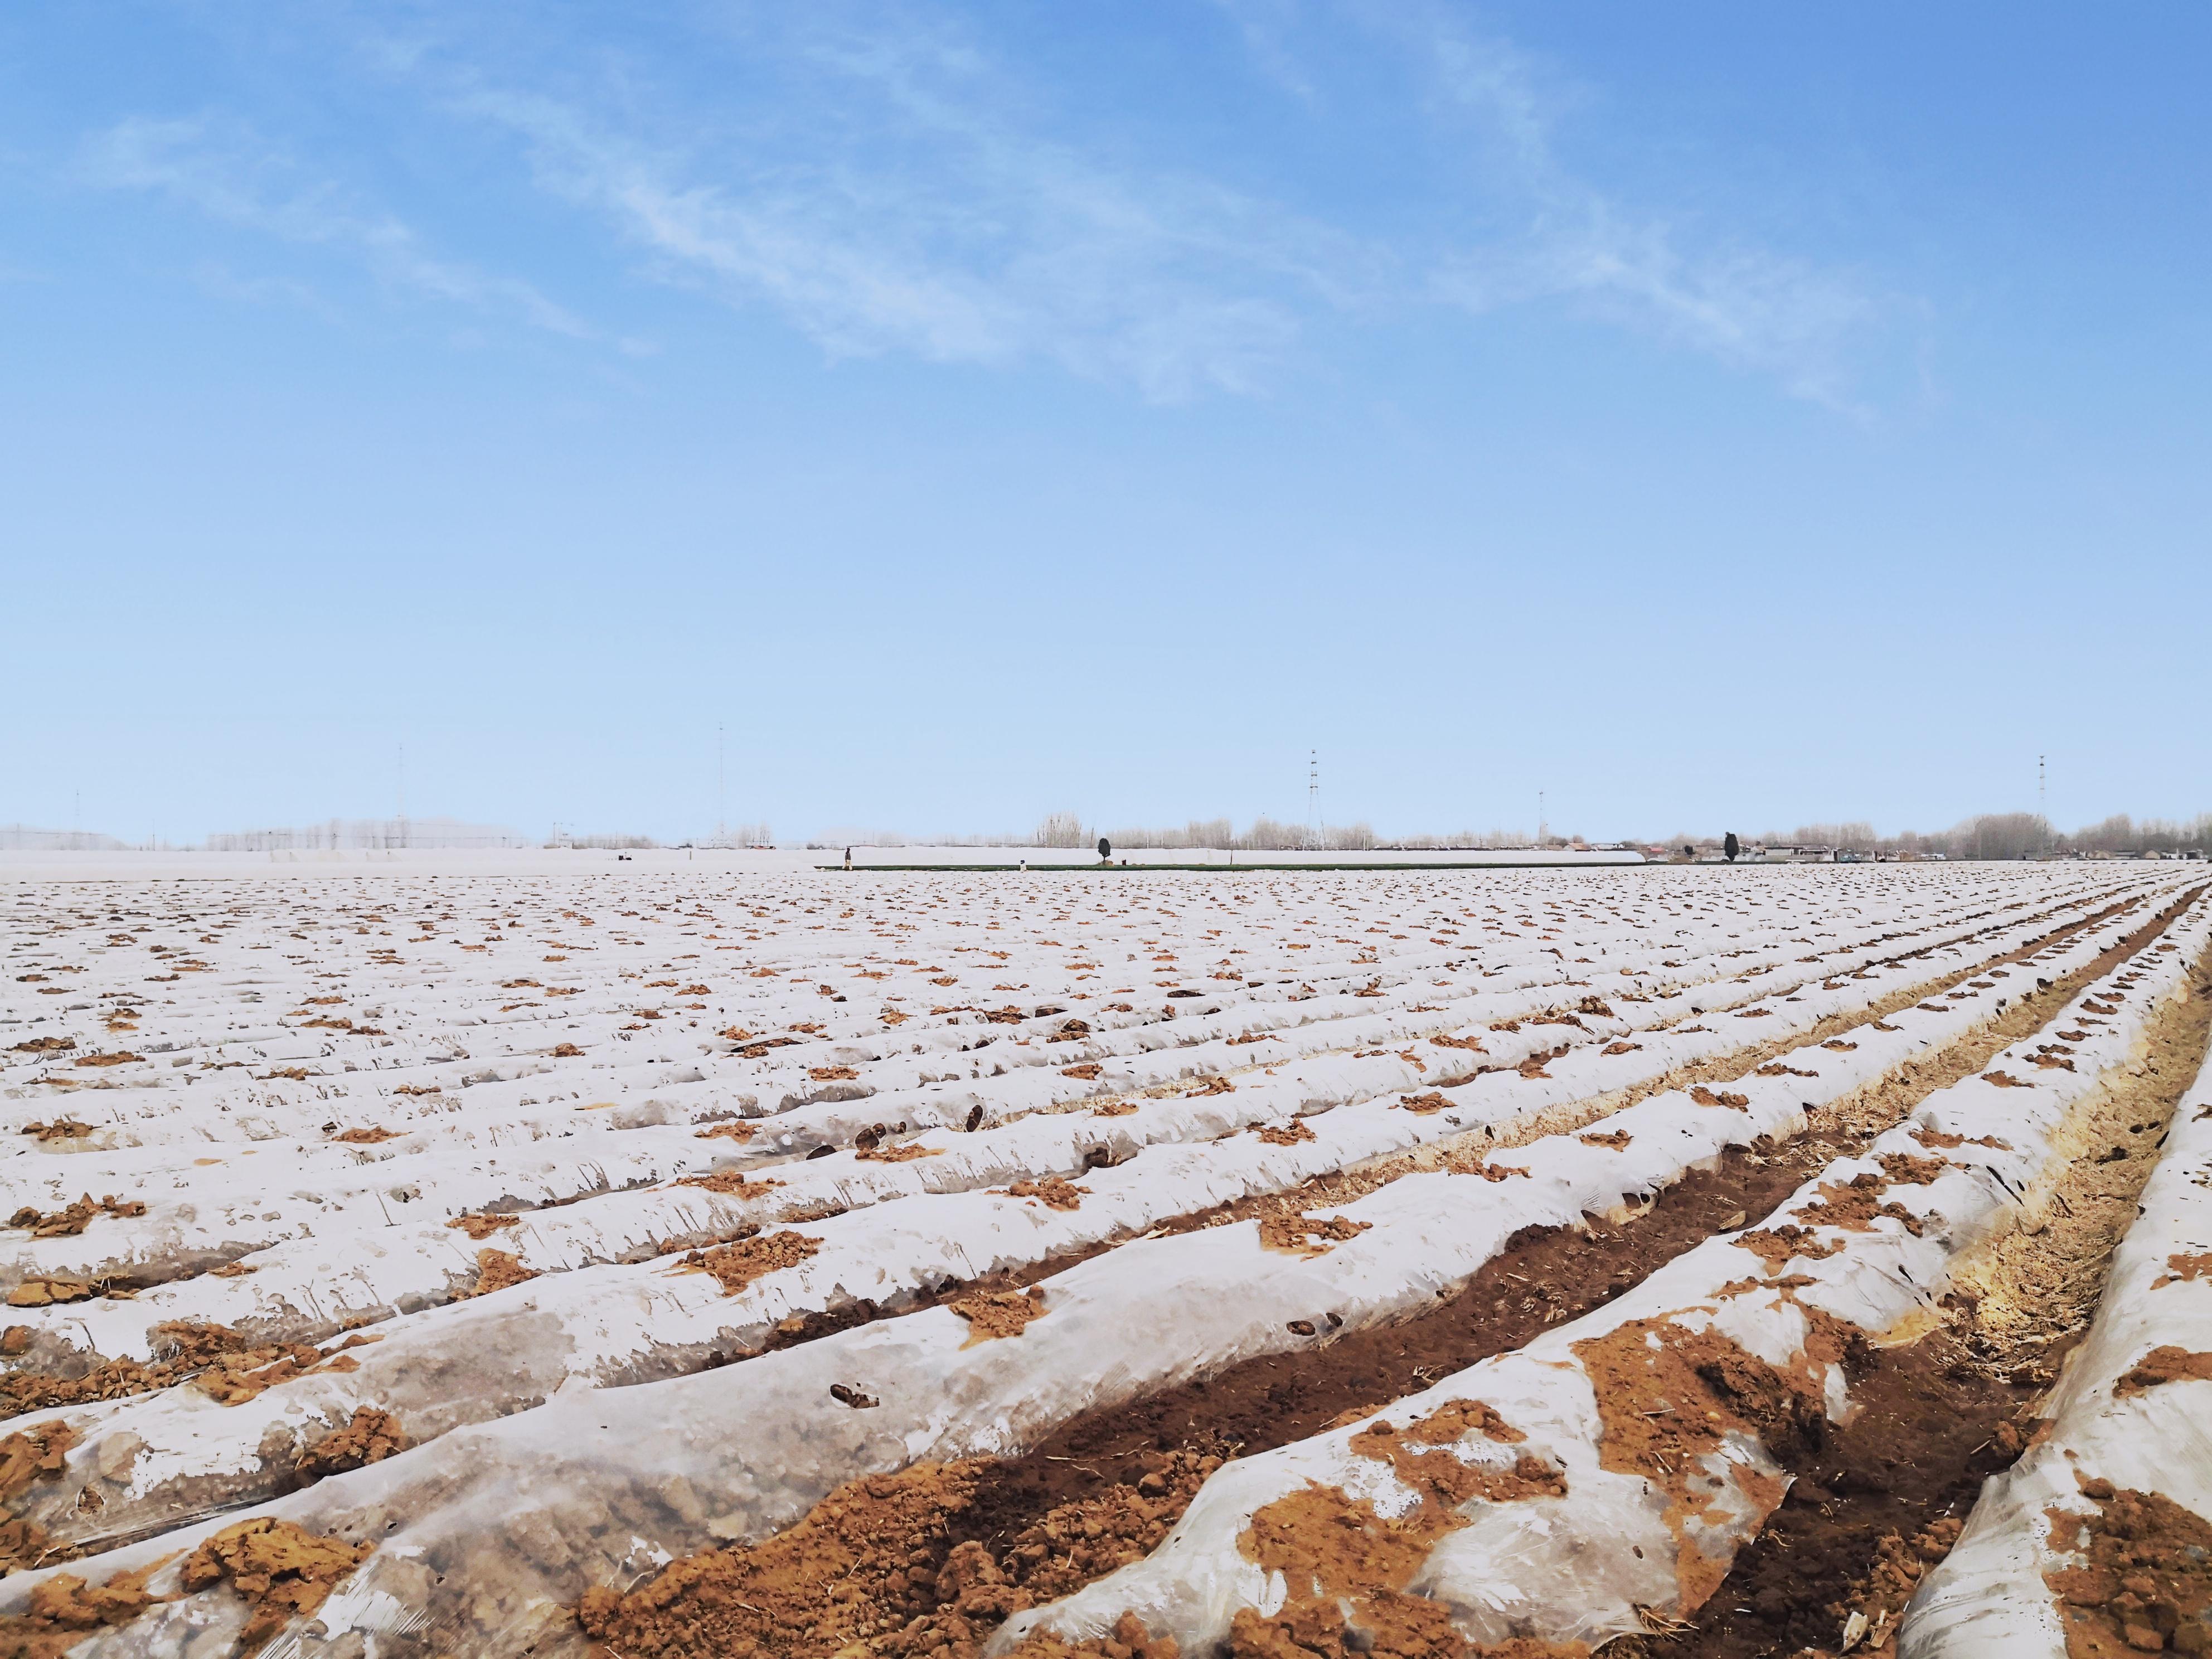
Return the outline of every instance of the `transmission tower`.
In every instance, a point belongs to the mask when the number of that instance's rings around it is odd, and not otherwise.
[[[1312,846],[1318,851],[1321,842],[1321,822],[1318,802],[1319,799],[1317,751],[1316,748],[1310,751],[1309,802],[1309,820],[1310,837]]]

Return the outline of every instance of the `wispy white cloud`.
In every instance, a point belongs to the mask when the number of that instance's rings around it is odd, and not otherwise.
[[[1508,43],[1479,36],[1443,8],[1407,1],[1364,15],[1421,62],[1438,105],[1468,119],[1482,137],[1486,176],[1519,227],[1490,243],[1442,251],[1430,267],[1431,295],[1477,313],[1547,300],[1574,301],[1611,323],[1647,331],[1738,368],[1771,375],[1793,394],[1844,410],[1856,410],[1851,389],[1853,348],[1884,319],[1892,302],[1856,272],[1768,249],[1743,234],[1724,234],[1671,222],[1662,212],[1639,209],[1579,176],[1560,160],[1554,137],[1562,96],[1547,88],[1537,66]]]
[[[595,337],[593,330],[525,281],[433,255],[410,226],[389,213],[361,208],[337,184],[304,176],[301,169],[240,122],[215,117],[165,120],[132,117],[94,137],[85,146],[81,169],[89,182],[108,188],[156,192],[224,222],[294,243],[330,248],[357,258],[381,281],[424,296],[513,316],[534,327],[578,339]],[[254,279],[264,284],[260,298],[283,292],[283,279]]]
[[[468,18],[432,15],[414,36],[356,40],[356,61],[416,96],[519,147],[540,191],[609,226],[648,276],[780,318],[836,357],[910,354],[931,362],[999,366],[1040,360],[1165,401],[1268,387],[1325,326],[1444,310],[1477,318],[1547,304],[1661,340],[1838,409],[1853,409],[1867,344],[1894,323],[1899,303],[1856,270],[1769,246],[1751,228],[1671,213],[1568,163],[1561,134],[1579,134],[1577,91],[1547,67],[1433,0],[1216,0],[1259,75],[1291,94],[1285,119],[1351,125],[1381,158],[1371,129],[1402,137],[1405,179],[1385,180],[1390,210],[1292,179],[1231,187],[1212,154],[1176,161],[1176,137],[1136,106],[1103,120],[1055,108],[1048,83],[941,14],[721,6],[692,15],[704,32],[673,37],[706,68],[678,61],[666,34],[647,33],[635,53],[534,32],[526,43],[480,32]],[[125,121],[91,143],[86,165],[104,184],[159,192],[231,224],[352,254],[391,285],[574,337],[594,332],[529,283],[437,256],[405,222],[290,161],[240,123],[205,118]]]
[[[910,351],[933,362],[1002,364],[1040,356],[1088,376],[1133,382],[1148,397],[1171,401],[1206,390],[1253,391],[1297,344],[1303,314],[1317,303],[1340,305],[1374,282],[1373,252],[1352,238],[1194,176],[1111,167],[1023,123],[1008,112],[1018,101],[977,50],[928,29],[844,35],[821,26],[786,44],[791,71],[818,96],[797,100],[789,125],[753,111],[740,141],[658,144],[580,103],[495,84],[471,69],[447,73],[451,105],[520,137],[545,187],[605,214],[671,278],[703,283],[738,302],[769,304],[836,356]]]

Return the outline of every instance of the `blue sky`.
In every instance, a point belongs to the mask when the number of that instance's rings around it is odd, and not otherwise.
[[[410,812],[684,835],[714,820],[716,727],[727,727],[729,817],[816,828],[1019,829],[1060,808],[1106,825],[1304,812],[1307,750],[1321,750],[1326,816],[1400,830],[1533,827],[1540,788],[1554,825],[1609,836],[1863,817],[1890,830],[2035,805],[2035,757],[2048,751],[2056,820],[2212,808],[2203,660],[2211,589],[2205,62],[2212,16],[2198,7],[1447,4],[1233,0],[1141,7],[1075,1],[1017,7],[45,5],[0,12],[0,568],[6,583],[0,819],[165,836],[392,810],[403,744]]]

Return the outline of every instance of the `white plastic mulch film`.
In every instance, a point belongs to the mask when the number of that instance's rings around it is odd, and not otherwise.
[[[1080,1180],[1041,1198],[971,1185],[918,1202],[872,1205],[783,1231],[809,1252],[737,1290],[684,1257],[550,1274],[503,1291],[386,1321],[337,1368],[319,1369],[235,1401],[187,1388],[104,1401],[62,1413],[81,1443],[68,1455],[72,1468],[92,1472],[133,1448],[128,1476],[103,1485],[100,1508],[78,1509],[68,1480],[33,1487],[16,1507],[58,1540],[100,1539],[176,1522],[211,1504],[251,1502],[283,1490],[304,1456],[363,1408],[395,1413],[417,1444],[463,1424],[540,1405],[563,1386],[623,1384],[679,1374],[770,1343],[785,1321],[868,1300],[898,1305],[942,1283],[1045,1261],[1251,1194],[1280,1190],[1362,1160],[1467,1134],[1468,1125],[1501,1121],[1561,1086],[1508,1068],[1450,1090],[1358,1103],[1299,1119],[1301,1134],[1255,1133],[1295,1110],[1258,1078],[1235,1095],[1153,1102],[1142,1109],[1228,1137],[1168,1140],[1109,1167],[1083,1173],[1080,1145],[1119,1125],[1048,1115],[951,1141],[941,1163],[981,1163],[1005,1182],[1044,1170],[1067,1170]],[[1462,1181],[1439,1174],[1403,1179],[1341,1213],[1374,1230],[1340,1251],[1325,1274],[1259,1248],[1253,1227],[1239,1230],[1243,1322],[1177,1353],[1185,1369],[1205,1369],[1265,1348],[1324,1296],[1336,1326],[1397,1315],[1470,1274],[1522,1225],[1565,1224],[1620,1207],[1732,1145],[1796,1127],[1804,1109],[1837,1100],[1990,1017],[2002,1002],[1995,982],[1859,1032],[1852,1046],[1735,1090],[1747,1105],[1717,1111],[1677,1091],[1607,1119],[1619,1148],[1556,1134],[1503,1161],[1530,1176],[1470,1208]],[[1982,958],[1945,951],[1905,968],[1796,993],[1759,1031],[1802,1029],[1938,969],[1954,972]],[[793,1213],[788,1191],[835,1200],[857,1165],[825,1159],[782,1169],[787,1189],[763,1192],[757,1221]],[[1199,1259],[1198,1285],[1220,1282],[1219,1246],[1211,1238],[1160,1241],[1129,1259],[1175,1279]],[[2069,939],[2031,969],[2045,976],[2087,963],[2135,919],[2130,913]],[[1055,1299],[1122,1267],[1082,1267],[1054,1280]],[[1639,1077],[1668,1068],[1674,1044],[1654,1033]],[[235,1281],[201,1278],[161,1298],[164,1319],[194,1287],[222,1291]],[[1162,1375],[1157,1365],[1131,1364],[1120,1389]],[[1281,1303],[1255,1294],[1261,1280],[1279,1283]],[[120,1319],[143,1319],[136,1302],[118,1304]],[[495,1236],[523,1245],[529,1228]],[[935,1170],[936,1158],[888,1168]],[[852,1336],[839,1349],[884,1340]]]
[[[506,925],[453,1007],[396,974],[367,1018],[360,991],[289,985],[287,1032],[345,1018],[316,1065],[264,1029],[250,1067],[204,1007],[199,1103],[128,1081],[148,1055],[86,1072],[100,1090],[10,1080],[15,1200],[42,1215],[112,1179],[149,1206],[109,1206],[20,1245],[9,1281],[60,1293],[14,1311],[10,1352],[55,1372],[158,1358],[165,1322],[224,1324],[257,1342],[329,1341],[224,1390],[194,1383],[30,1412],[6,1430],[65,1422],[76,1443],[9,1505],[53,1539],[130,1543],[70,1569],[91,1577],[153,1562],[284,1488],[356,1411],[390,1414],[415,1449],[268,1503],[263,1512],[378,1543],[299,1650],[546,1652],[574,1638],[563,1607],[591,1584],[629,1582],[673,1555],[788,1526],[841,1481],[927,1458],[1018,1453],[1075,1415],[1346,1326],[1397,1317],[1462,1283],[1519,1228],[1621,1210],[1729,1146],[1776,1133],[1994,1017],[2013,988],[2075,971],[2174,897],[2174,876],[2095,870],[2024,878],[1984,872],[1837,872],[1866,887],[1676,893],[1631,873],[1486,876],[1478,894],[1440,874],[1285,890],[1191,884],[1135,900],[1126,885],[947,891],[942,877],[871,908],[865,945],[814,937],[854,921],[842,892],[696,899],[554,891]],[[1856,1048],[1797,1053],[1780,1074],[1729,1085],[1741,1105],[1664,1092],[1606,1117],[1608,1145],[1572,1133],[1609,1096],[1762,1042],[1782,1051],[1814,1026],[1972,970],[2109,908],[2073,938],[1851,1032]],[[1437,1160],[1334,1211],[1352,1237],[1269,1249],[1253,1224],[1144,1238],[1160,1221],[1423,1147]],[[1013,1340],[981,1341],[960,1314],[936,1306],[760,1353],[802,1316],[921,1304],[937,1285],[1113,1245],[1042,1284],[1042,1310]],[[1796,1301],[1737,1295],[1712,1316],[1735,1342],[1780,1365],[1876,1231],[1820,1264]],[[236,1610],[211,1591],[89,1638],[95,1652],[181,1652]],[[551,974],[489,957],[524,936],[538,957],[580,960],[586,905],[608,929],[575,1002],[548,1003]],[[136,1299],[68,1294],[68,1279],[118,1267],[142,1283]],[[718,1241],[760,1228],[764,1270],[726,1273]],[[776,905],[805,966],[757,967]],[[742,978],[691,966],[744,928]],[[350,894],[346,917],[400,918],[392,896]],[[1735,1449],[1753,1493],[1772,1472],[1747,1437]],[[591,1074],[618,1043],[653,1045],[648,1059]],[[909,1001],[876,988],[916,976],[931,989]],[[506,1289],[487,1279],[486,1252],[509,1263]],[[0,1584],[8,1607],[41,1575]]]
[[[2200,1596],[2173,1596],[2167,1571],[2203,1587],[2212,1577],[2205,1546],[2212,1540],[2212,1070],[2207,1070],[2178,1105],[2160,1161],[2140,1197],[2141,1213],[2118,1244],[2096,1319],[2039,1412],[2049,1426],[2013,1467],[1988,1481],[1955,1547],[1923,1583],[1906,1611],[1898,1644],[1903,1659],[2063,1659],[2070,1627],[2083,1643],[2199,1654],[2212,1650],[2212,1628]]]

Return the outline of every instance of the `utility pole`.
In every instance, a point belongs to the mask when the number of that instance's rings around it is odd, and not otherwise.
[[[407,824],[404,801],[404,742],[398,744],[397,784],[398,829],[400,845],[404,849],[408,844]]]
[[[2039,817],[2042,822],[2042,851],[2047,854],[2051,849],[2051,828],[2047,815],[2046,775],[2046,756],[2039,754]]]
[[[1539,790],[1539,824],[1537,844],[1540,849],[1548,839],[1547,818],[1546,810],[1546,791]]]
[[[1319,850],[1321,844],[1321,823],[1318,803],[1317,748],[1310,750],[1309,825],[1310,843],[1316,850]]]
[[[728,845],[726,803],[726,726],[718,723],[717,734],[717,823],[715,843],[719,848]]]

